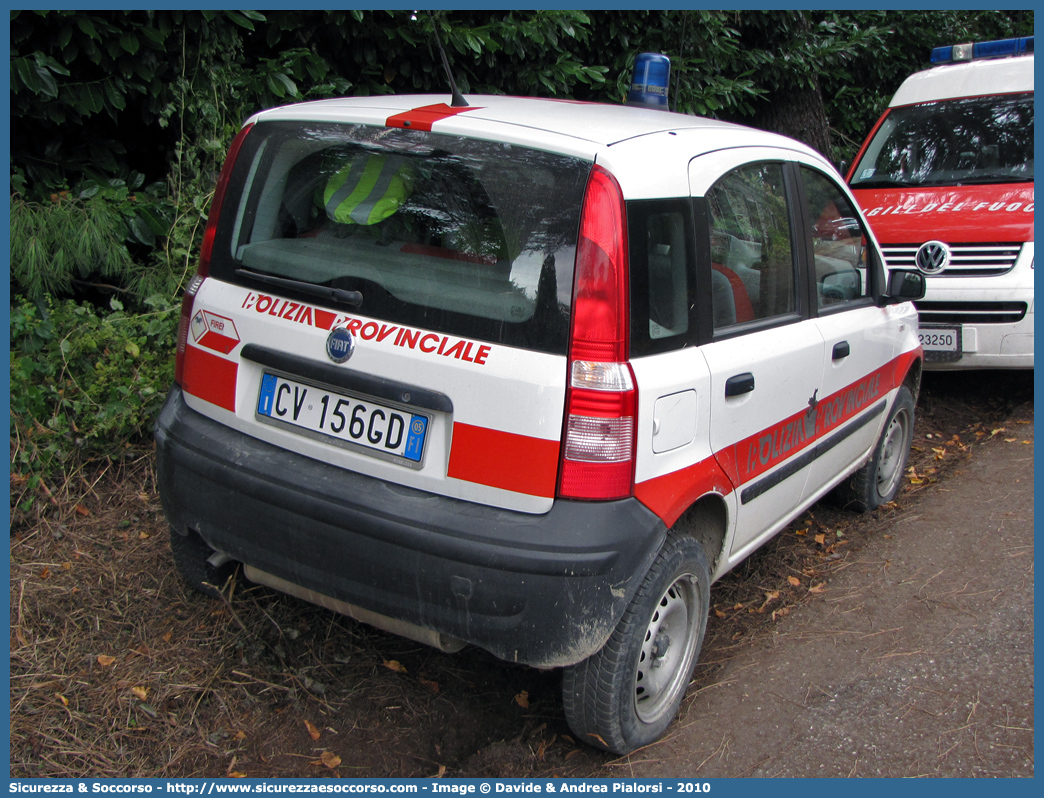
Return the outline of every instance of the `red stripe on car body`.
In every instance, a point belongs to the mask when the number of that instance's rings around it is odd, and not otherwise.
[[[726,495],[783,463],[870,407],[902,383],[921,350],[915,349],[902,354],[873,372],[846,386],[815,405],[814,434],[810,423],[807,436],[804,422],[809,411],[798,413],[717,452],[713,456],[677,471],[651,478],[635,485],[635,496],[670,527],[696,499],[709,493]]]
[[[238,367],[236,362],[219,357],[190,344],[184,353],[184,368],[181,386],[186,393],[235,413],[236,387]]]
[[[699,498],[708,494],[728,495],[734,490],[733,485],[715,458],[712,456],[674,472],[662,475],[635,485],[635,498],[655,513],[669,528]]]
[[[560,445],[558,441],[542,439],[455,422],[453,426],[453,438],[447,475],[452,478],[525,494],[549,498],[554,496],[557,478]]]

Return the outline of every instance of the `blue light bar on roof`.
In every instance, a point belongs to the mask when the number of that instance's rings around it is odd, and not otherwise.
[[[668,110],[668,91],[670,71],[670,61],[667,56],[657,53],[640,53],[636,57],[632,82],[626,100],[626,104]]]
[[[1034,36],[948,46],[934,48],[931,53],[931,63],[937,64],[968,61],[978,59],[994,58],[1030,54],[1034,53],[1033,44]]]

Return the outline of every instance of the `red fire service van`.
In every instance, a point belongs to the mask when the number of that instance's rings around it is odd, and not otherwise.
[[[847,177],[883,249],[888,267],[918,268],[928,277],[926,299],[917,302],[926,369],[1033,368],[1034,187],[1033,182],[1033,37],[934,48],[930,59],[938,66],[907,77],[867,139]]]

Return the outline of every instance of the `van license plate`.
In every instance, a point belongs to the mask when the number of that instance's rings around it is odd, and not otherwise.
[[[259,416],[320,436],[358,447],[369,453],[396,459],[402,458],[413,464],[421,463],[429,420],[427,416],[389,407],[374,401],[343,395],[276,375],[264,373],[256,409]]]
[[[925,354],[925,362],[956,362],[962,358],[962,330],[961,326],[947,327],[938,327],[922,325],[919,330],[918,334],[920,342]]]
[[[922,327],[919,331],[919,337],[922,348],[926,351],[959,352],[959,332],[957,328],[926,328]]]

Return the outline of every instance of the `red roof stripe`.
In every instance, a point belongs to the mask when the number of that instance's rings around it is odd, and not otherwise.
[[[430,131],[434,123],[453,116],[460,113],[477,109],[471,106],[459,107],[452,107],[440,102],[439,104],[420,107],[389,117],[386,121],[386,127],[394,127]]]

